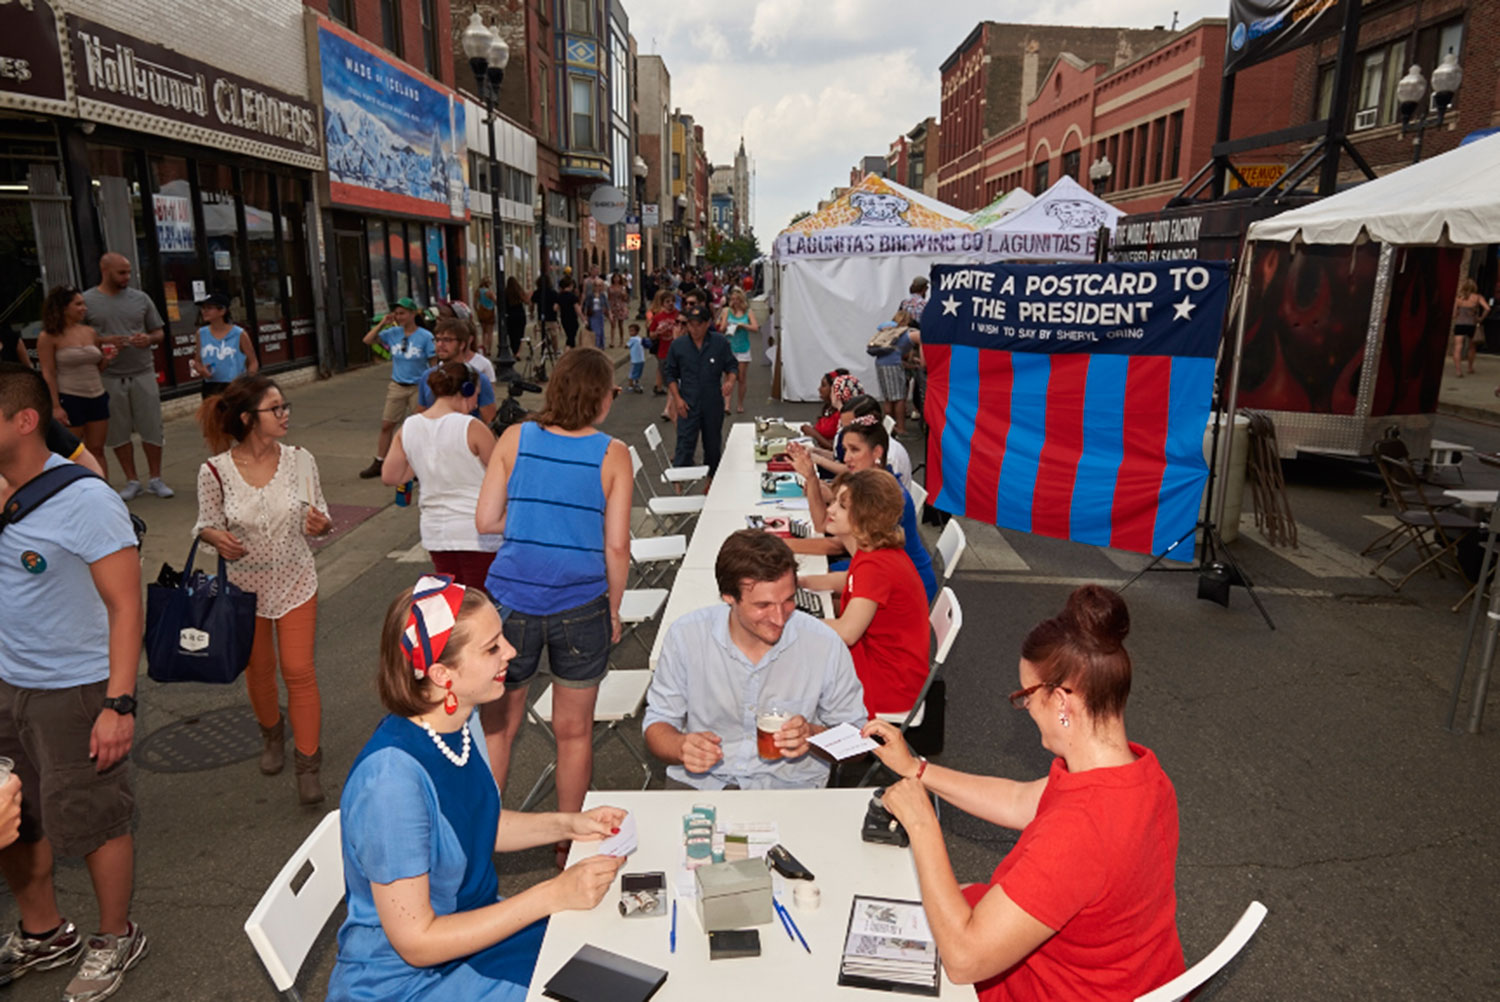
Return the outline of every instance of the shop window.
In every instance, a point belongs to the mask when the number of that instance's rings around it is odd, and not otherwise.
[[[131,261],[132,269],[132,286],[139,288],[152,288],[156,276],[142,271],[153,267],[146,236],[140,165],[135,151],[90,144],[89,149],[89,167],[95,211],[99,222],[105,251],[119,253]]]
[[[204,224],[204,240],[208,263],[207,292],[226,295],[230,301],[229,317],[234,323],[248,324],[254,321],[247,313],[247,298],[243,284],[239,215],[239,201],[234,169],[227,165],[200,163],[198,168],[200,201]]]
[[[408,262],[411,285],[411,294],[421,308],[427,308],[432,298],[427,273],[424,265],[423,242],[423,226],[417,223],[409,223],[406,227]]]
[[[274,177],[263,171],[246,169],[243,173],[247,258],[250,270],[257,353],[262,364],[272,365],[289,359],[288,332],[282,305],[281,252],[277,232],[277,208],[275,204]]]
[[[308,251],[309,243],[305,220],[308,216],[306,185],[302,180],[284,176],[279,178],[279,231],[282,242],[282,268],[288,309],[291,357],[296,358],[309,358],[317,355],[315,310]]]
[[[445,231],[443,227],[429,224],[424,227],[424,246],[426,253],[426,288],[429,302],[450,297],[450,272],[445,243]]]
[[[387,247],[392,279],[392,304],[399,298],[412,297],[412,277],[408,267],[408,255],[404,223],[393,220],[387,224]]]
[[[392,282],[387,251],[388,246],[384,220],[370,218],[367,229],[367,238],[371,284],[372,313],[374,318],[384,317],[389,311],[396,298]]]
[[[18,338],[34,341],[40,331],[41,305],[48,290],[59,285],[78,285],[67,202],[62,187],[56,144],[51,135],[33,134],[31,125],[8,121],[0,156],[0,260],[8,264],[0,270],[0,333],[7,349],[26,350]]]
[[[170,378],[175,385],[196,378],[189,365],[196,351],[197,331],[200,324],[196,303],[210,292],[207,259],[199,245],[188,162],[182,157],[153,157],[149,159],[152,192],[151,199],[161,279],[162,315],[166,325],[166,353],[158,363],[170,357]],[[231,234],[238,229],[232,217],[228,224]]]

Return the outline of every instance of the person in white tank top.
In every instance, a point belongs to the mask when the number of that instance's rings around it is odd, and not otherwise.
[[[393,487],[415,478],[420,481],[418,500],[422,546],[429,552],[437,574],[447,574],[466,587],[484,588],[486,575],[503,538],[498,534],[479,534],[474,520],[480,488],[496,439],[484,423],[470,416],[477,377],[473,369],[459,361],[447,361],[429,372],[427,378],[435,399],[431,408],[407,418],[397,432],[382,466],[382,482]]]

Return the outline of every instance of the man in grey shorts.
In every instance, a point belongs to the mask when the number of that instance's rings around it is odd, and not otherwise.
[[[164,340],[163,321],[150,297],[129,285],[132,268],[130,261],[121,254],[110,252],[100,257],[101,284],[82,293],[87,307],[87,323],[95,329],[104,344],[114,346],[117,354],[101,373],[109,396],[110,414],[105,445],[114,451],[128,482],[119,492],[123,499],[130,502],[144,491],[166,499],[175,493],[161,480],[162,449],[164,440],[161,404],[152,349]],[[137,473],[132,438],[133,433],[140,436],[150,475],[143,488]]]

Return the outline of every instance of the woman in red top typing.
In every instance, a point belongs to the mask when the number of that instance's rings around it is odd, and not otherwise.
[[[961,773],[912,757],[895,727],[873,720],[863,732],[884,742],[875,754],[903,779],[888,788],[883,802],[909,832],[926,915],[951,980],[977,984],[982,1002],[1041,999],[1130,1000],[1167,982],[1186,969],[1175,923],[1175,864],[1179,836],[1176,792],[1151,750],[1128,741],[1122,716],[1131,681],[1131,661],[1122,644],[1129,629],[1128,610],[1119,595],[1095,584],[1074,591],[1061,614],[1036,626],[1022,643],[1018,690],[1010,696],[1012,705],[1030,714],[1045,748],[1057,755],[1047,777],[1027,783]],[[927,793],[932,792],[974,816],[1022,833],[987,885],[958,885]]]
[[[802,579],[803,586],[815,590],[836,590],[842,593],[839,618],[827,621],[850,648],[855,670],[864,688],[865,707],[870,713],[905,712],[914,707],[928,672],[929,626],[925,590],[914,564],[904,549],[905,538],[901,525],[905,495],[895,478],[882,469],[842,474],[834,481],[826,515],[826,528],[852,556],[847,570]]]

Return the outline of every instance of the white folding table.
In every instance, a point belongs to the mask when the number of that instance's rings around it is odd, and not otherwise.
[[[773,821],[782,844],[815,875],[822,902],[815,912],[796,907],[789,883],[773,873],[778,899],[785,905],[811,949],[810,954],[788,937],[779,920],[759,927],[760,957],[709,961],[707,936],[700,927],[693,899],[679,899],[675,953],[670,952],[671,905],[664,917],[624,918],[618,913],[619,879],[594,910],[561,912],[550,919],[528,998],[540,1000],[547,980],[586,942],[670,972],[652,1002],[764,1002],[767,998],[810,999],[863,996],[891,1001],[892,993],[838,986],[837,975],[854,894],[919,900],[918,884],[909,849],[864,843],[858,832],[872,792],[866,788],[783,791],[590,791],[583,806],[617,805],[635,814],[640,844],[620,872],[664,871],[670,896],[680,857],[682,818],[697,803],[713,803],[721,820],[732,822]],[[943,974],[940,998],[975,999],[973,987],[953,985]],[[596,843],[574,842],[570,863],[596,853]]]

